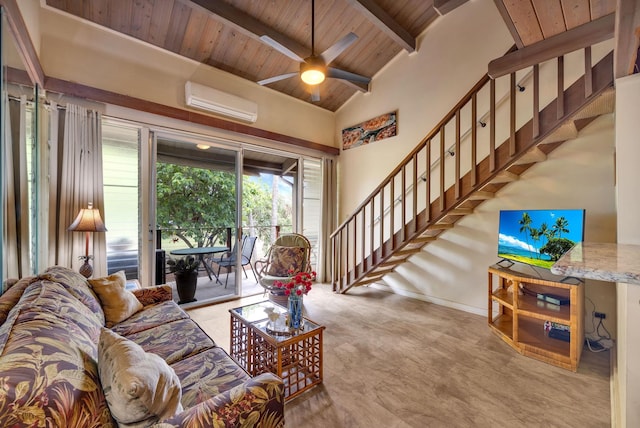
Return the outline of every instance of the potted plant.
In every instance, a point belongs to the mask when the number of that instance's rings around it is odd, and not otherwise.
[[[169,259],[167,263],[170,272],[174,273],[177,291],[179,298],[179,304],[187,303],[196,301],[195,296],[198,274],[197,272],[200,261],[193,256],[187,256],[187,257],[176,259]]]

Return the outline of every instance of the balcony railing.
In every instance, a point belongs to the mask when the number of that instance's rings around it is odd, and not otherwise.
[[[166,260],[172,250],[188,247],[225,246],[232,249],[235,227],[202,227],[190,229],[157,229],[156,242],[156,283],[165,283]],[[107,255],[108,274],[123,270],[129,279],[138,278],[139,262],[139,250],[135,248],[113,245],[108,248]],[[273,241],[282,233],[292,233],[292,224],[281,224],[266,226],[243,226],[242,234],[252,236],[258,236],[262,247],[256,247],[254,254],[264,254]],[[187,236],[200,236],[206,237],[199,242],[195,239],[190,240]]]

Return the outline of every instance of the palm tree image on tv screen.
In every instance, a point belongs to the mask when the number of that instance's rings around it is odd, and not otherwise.
[[[500,212],[498,252],[499,257],[548,269],[566,252],[583,239],[584,229],[584,210],[505,210]]]

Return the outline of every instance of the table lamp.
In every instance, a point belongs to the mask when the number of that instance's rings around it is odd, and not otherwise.
[[[94,209],[92,203],[89,201],[87,209],[81,209],[74,221],[67,229],[69,231],[82,232],[86,232],[85,252],[85,256],[80,256],[79,258],[84,260],[84,264],[80,267],[79,272],[88,279],[92,275],[93,269],[89,261],[93,257],[89,255],[89,236],[90,232],[103,232],[107,231],[98,209]]]

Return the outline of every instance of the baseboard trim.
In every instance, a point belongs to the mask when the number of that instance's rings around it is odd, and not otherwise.
[[[462,304],[448,300],[409,291],[401,289],[395,289],[385,284],[375,283],[370,283],[368,287],[391,293],[396,294],[439,305],[486,317],[487,315],[487,308],[478,308]]]

